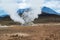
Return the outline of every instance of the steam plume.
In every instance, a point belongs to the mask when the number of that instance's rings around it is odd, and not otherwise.
[[[38,14],[41,14],[41,10],[43,6],[44,0],[43,1],[39,0],[29,0],[25,2],[29,5],[30,5],[30,7],[32,10],[28,12],[24,12],[22,17],[24,18],[25,22],[28,22],[26,23],[34,21],[35,18],[38,18]]]
[[[38,18],[38,14],[41,14],[41,10],[40,10],[42,7],[42,3],[45,1],[37,0],[0,0],[0,7],[2,7],[7,13],[13,21],[18,22],[22,24],[25,24],[27,21],[27,23],[33,21],[34,21],[35,18]],[[28,7],[31,7],[32,10],[28,12],[24,12],[21,18],[20,16],[19,16],[17,12],[18,9],[23,9]],[[20,2],[21,2],[21,3],[20,4]],[[18,4],[19,4],[19,5],[18,6]],[[28,5],[30,6],[27,6]]]
[[[1,1],[0,6],[1,7],[5,10],[10,17],[14,22],[18,22],[22,24],[24,24],[26,22],[22,19],[23,18],[19,16],[17,12],[18,8],[17,2],[14,0],[0,0]]]

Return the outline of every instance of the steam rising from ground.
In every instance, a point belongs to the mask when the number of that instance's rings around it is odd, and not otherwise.
[[[18,22],[22,24],[26,24],[31,22],[34,21],[35,18],[38,18],[38,14],[41,14],[41,10],[43,6],[46,6],[47,5],[47,7],[51,7],[52,8],[52,6],[50,4],[52,4],[48,2],[48,4],[43,4],[45,2],[45,0],[0,0],[0,7],[2,7],[7,13],[14,22]],[[31,11],[28,12],[25,12],[22,14],[22,16],[19,16],[17,12],[18,9],[26,9],[26,8],[31,8]],[[55,4],[54,2],[51,2]],[[53,5],[53,6],[55,6]],[[48,4],[49,4],[49,5]],[[50,6],[49,5],[50,5]]]
[[[38,14],[40,14],[40,9],[39,8],[43,5],[40,5],[44,2],[40,0],[35,0],[37,1],[33,0],[0,0],[0,7],[2,7],[7,13],[13,21],[18,22],[22,24],[25,24],[26,22],[30,22],[34,20],[36,18],[38,18]],[[18,9],[23,9],[27,7],[27,4],[30,5],[30,6],[32,10],[33,11],[28,12],[24,12],[21,18],[20,16],[19,16],[17,12]],[[41,1],[41,2],[40,3],[40,1]],[[21,3],[20,4],[20,2],[21,2]],[[19,4],[21,5],[18,5]],[[28,5],[28,7],[29,7],[29,6]]]
[[[24,12],[22,16],[25,22],[25,23],[29,23],[33,21],[34,21],[35,18],[38,18],[38,14],[41,14],[41,11],[43,4],[44,1],[38,0],[27,0],[29,1],[25,1],[27,5],[29,5],[31,9],[31,11],[25,12]]]
[[[25,22],[18,14],[17,12],[18,8],[18,2],[17,4],[16,0],[0,0],[1,2],[0,3],[0,7],[4,7],[3,8],[7,13],[13,21],[18,22],[24,24]]]

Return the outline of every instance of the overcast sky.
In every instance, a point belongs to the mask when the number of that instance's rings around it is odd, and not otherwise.
[[[43,5],[52,9],[55,10],[56,12],[60,13],[60,0],[45,0],[45,2],[44,3],[45,5]],[[2,1],[5,2],[9,1],[9,0],[0,0],[0,3],[2,3]],[[17,1],[19,3],[19,1],[22,2],[22,0],[15,0],[15,1],[13,0],[14,1],[14,4]],[[0,7],[0,12],[1,12],[2,9],[4,8]],[[43,0],[39,0],[39,2]],[[10,1],[11,2],[11,0]],[[38,4],[38,5],[40,5]],[[35,1],[36,2],[36,1]],[[10,4],[9,4],[10,5]],[[1,6],[1,5],[0,5]],[[2,11],[3,12],[3,11]],[[0,13],[1,14],[1,13]]]
[[[55,10],[55,11],[60,13],[60,0],[51,0],[44,2],[46,3],[45,6],[46,6],[54,10]]]

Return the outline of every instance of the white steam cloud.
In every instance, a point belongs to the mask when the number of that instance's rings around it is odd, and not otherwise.
[[[38,14],[41,14],[41,10],[43,6],[48,6],[46,7],[55,8],[53,7],[58,8],[56,7],[58,2],[57,1],[55,2],[51,0],[51,3],[50,0],[48,0],[50,1],[45,3],[45,0],[0,0],[0,7],[2,7],[8,14],[13,21],[18,22],[22,24],[28,23],[34,21],[35,18],[38,18]],[[20,9],[25,9],[26,8],[31,8],[32,10],[28,12],[24,12],[22,15],[22,17],[18,15],[17,10]],[[58,7],[60,7],[59,5]]]
[[[41,14],[41,10],[44,6],[47,7],[48,7],[56,11],[56,12],[60,12],[60,0],[47,0],[49,1],[45,0],[28,0],[27,3],[29,3],[32,10],[33,11],[27,12],[29,13],[24,13],[25,17],[24,15],[25,19],[25,21],[28,22],[34,21],[35,18],[38,18],[38,14]],[[25,16],[28,15],[28,17]]]
[[[2,7],[8,14],[13,21],[18,22],[24,24],[25,22],[18,14],[17,12],[18,8],[17,2],[14,0],[0,0],[1,2],[0,3],[0,7]]]
[[[26,0],[25,3],[26,1],[27,5],[29,5],[32,10],[28,12],[24,12],[22,18],[23,16],[23,18],[26,24],[27,21],[27,23],[30,22],[34,21],[35,18],[38,18],[38,14],[41,14],[41,10],[43,6],[44,0],[43,1],[39,0]]]
[[[0,0],[0,7],[2,7],[8,14],[13,21],[18,22],[22,24],[25,24],[26,22],[30,22],[34,20],[36,18],[38,18],[38,14],[40,14],[40,9],[39,8],[43,5],[40,5],[44,2],[40,0]],[[27,12],[23,13],[23,16],[21,18],[18,14],[17,11],[18,9],[22,9],[27,8],[27,7],[31,7],[32,11],[28,12],[27,14]],[[20,4],[20,2],[21,2],[21,3]],[[28,3],[28,6],[27,5]],[[24,14],[25,14],[26,15],[24,15]],[[26,18],[26,16],[27,16],[27,17]]]

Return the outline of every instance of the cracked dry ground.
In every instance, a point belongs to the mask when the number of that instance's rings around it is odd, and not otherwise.
[[[60,40],[60,25],[38,25],[38,24],[35,26],[23,26],[25,27],[18,25],[12,25],[11,27],[1,28],[0,29],[0,40]]]

